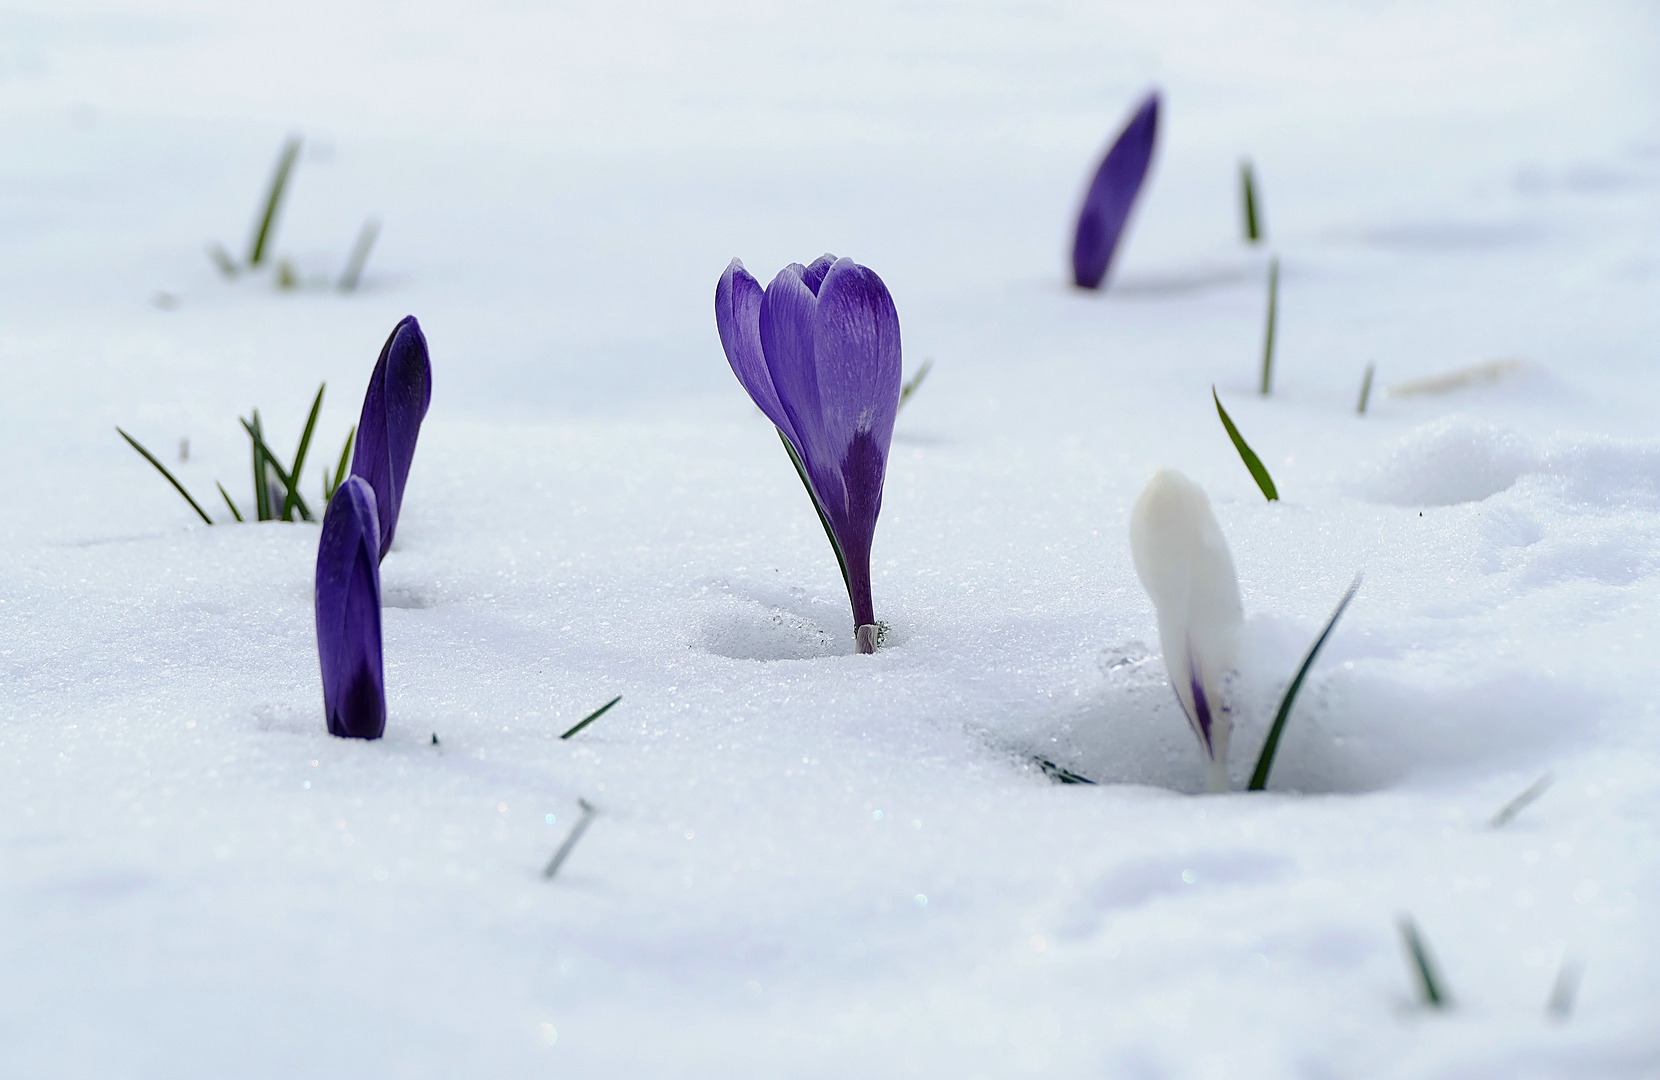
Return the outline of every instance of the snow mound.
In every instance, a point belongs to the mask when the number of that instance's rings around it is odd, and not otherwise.
[[[1480,501],[1511,487],[1522,475],[1539,467],[1539,456],[1528,440],[1515,432],[1456,414],[1422,426],[1412,431],[1364,470],[1356,494],[1371,501],[1404,506],[1444,506]]]

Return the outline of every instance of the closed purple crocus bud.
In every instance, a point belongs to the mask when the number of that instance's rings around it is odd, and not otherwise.
[[[1107,152],[1092,181],[1079,215],[1072,257],[1075,284],[1081,288],[1098,289],[1105,278],[1129,216],[1147,174],[1155,145],[1159,106],[1158,92],[1148,94]]]
[[[318,552],[315,589],[315,617],[328,732],[339,737],[377,739],[384,733],[385,715],[379,563],[379,524],[374,491],[364,479],[353,475],[340,485],[325,512]]]
[[[405,486],[421,424],[430,404],[431,378],[427,344],[415,317],[407,316],[393,329],[377,361],[366,393],[357,432],[350,474],[366,479],[374,490],[380,523],[378,558],[383,559],[392,545]]]
[[[858,651],[874,652],[878,635],[871,593],[870,557],[901,386],[900,326],[893,301],[879,275],[849,259],[825,255],[806,267],[791,263],[763,290],[737,258],[725,269],[716,290],[717,326],[729,363],[754,401],[779,430],[798,463],[840,560],[853,611]]]

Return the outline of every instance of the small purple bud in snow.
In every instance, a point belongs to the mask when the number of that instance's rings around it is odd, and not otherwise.
[[[897,312],[888,290],[876,273],[848,259],[825,255],[806,267],[794,263],[782,269],[765,291],[736,258],[723,273],[716,290],[717,329],[731,367],[754,401],[784,436],[802,462],[813,496],[843,560],[859,651],[874,651],[876,634],[869,561],[901,386],[901,341]]]
[[[374,491],[362,477],[352,476],[340,485],[325,512],[318,552],[315,589],[316,628],[328,731],[334,736],[371,739],[383,736],[385,715],[379,564],[379,525]]]
[[[1155,91],[1148,94],[1106,154],[1093,179],[1079,215],[1072,257],[1075,284],[1081,288],[1098,289],[1105,278],[1129,216],[1147,174],[1155,145],[1159,107],[1159,94]]]
[[[397,324],[386,342],[372,374],[361,413],[350,474],[364,478],[373,487],[380,516],[378,557],[383,560],[393,541],[405,486],[420,427],[431,400],[431,378],[427,344],[415,317],[407,316]]]

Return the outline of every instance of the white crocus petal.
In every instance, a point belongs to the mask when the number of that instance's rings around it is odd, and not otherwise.
[[[1243,627],[1242,605],[1234,566],[1224,538],[1203,490],[1174,469],[1163,468],[1153,475],[1135,504],[1129,527],[1134,566],[1156,609],[1163,655],[1173,688],[1207,756],[1207,785],[1211,791],[1227,790],[1226,758],[1232,721],[1223,699],[1223,679],[1234,667]]]

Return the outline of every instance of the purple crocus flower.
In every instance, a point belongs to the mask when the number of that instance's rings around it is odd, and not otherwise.
[[[407,315],[394,329],[382,349],[366,393],[357,432],[350,474],[366,479],[374,490],[379,516],[378,558],[384,558],[393,540],[407,478],[421,424],[430,404],[431,378],[427,344],[415,317]]]
[[[884,284],[875,272],[850,260],[826,254],[805,267],[794,263],[781,270],[765,291],[735,258],[718,282],[715,305],[719,335],[731,367],[756,404],[777,427],[811,495],[840,562],[852,606],[858,651],[875,651],[877,630],[871,594],[870,557],[901,386],[901,342],[897,311]]]
[[[1105,278],[1132,208],[1146,177],[1155,145],[1159,106],[1158,92],[1148,94],[1107,152],[1092,181],[1079,215],[1072,257],[1075,284],[1081,288],[1098,289]]]
[[[378,555],[380,531],[374,491],[365,479],[353,475],[340,485],[328,505],[321,530],[315,582],[315,616],[328,731],[334,736],[371,739],[383,736],[386,713],[384,691],[379,563]]]

